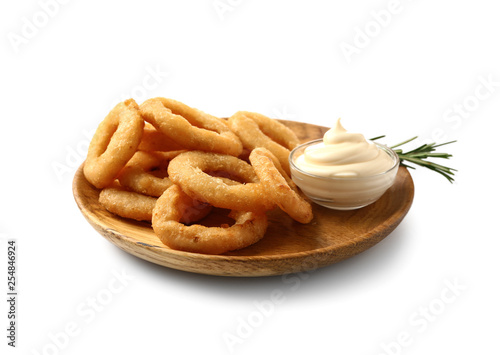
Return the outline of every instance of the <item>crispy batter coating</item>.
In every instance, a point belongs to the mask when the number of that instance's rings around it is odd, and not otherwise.
[[[170,162],[168,169],[169,176],[172,181],[181,187],[183,191],[191,197],[208,203],[216,207],[242,211],[264,211],[272,208],[275,204],[269,200],[268,193],[260,183],[251,165],[235,157],[221,154],[196,151],[189,151],[180,154]],[[206,173],[214,171],[223,172],[238,178],[243,184],[227,184],[225,180]]]
[[[181,150],[185,149],[185,148],[171,140],[149,123],[145,122],[141,141],[139,145],[138,150],[143,151],[153,152],[158,151],[172,151]]]
[[[228,123],[229,127],[239,136],[243,144],[244,148],[251,150],[260,147],[264,147],[273,153],[278,159],[281,165],[286,172],[290,174],[288,158],[291,150],[299,144],[299,140],[293,131],[281,123],[266,116],[256,113],[243,111],[239,111],[229,118]]]
[[[264,235],[267,228],[267,218],[265,213],[259,213],[239,211],[232,211],[229,216],[236,221],[232,226],[214,227],[208,227],[198,224],[188,226],[180,222],[181,217],[191,209],[192,199],[182,191],[179,186],[173,185],[165,191],[163,195],[159,198],[153,212],[152,225],[155,232],[164,244],[174,249],[191,252],[211,254],[220,254],[229,251],[243,248],[259,241]]]
[[[268,150],[264,148],[256,148],[251,153],[249,158],[261,183],[266,189],[274,202],[285,212],[298,222],[303,223],[309,223],[313,217],[312,208],[309,202],[301,197],[295,184],[282,168],[277,158]]]
[[[90,143],[86,160],[84,166],[84,174],[87,180],[93,185],[98,188],[102,188],[108,186],[113,181],[120,171],[134,154],[138,146],[142,136],[144,122],[139,113],[137,104],[133,99],[129,99],[115,106],[111,111],[99,125]]]
[[[184,151],[158,152],[151,152],[137,151],[134,155],[118,175],[118,179],[121,185],[135,192],[151,196],[158,197],[172,184],[171,180],[168,178],[166,169],[168,162]]]
[[[141,114],[146,121],[150,123],[159,131],[167,137],[178,144],[188,149],[192,149],[226,154],[236,156],[240,155],[242,151],[242,143],[235,133],[232,132],[224,121],[220,119],[193,108],[174,100],[163,98],[155,98],[148,100],[141,104],[140,110]]]
[[[99,201],[108,211],[125,218],[135,219],[141,221],[151,221],[153,209],[156,203],[157,198],[147,196],[134,192],[127,191],[123,189],[115,187],[111,187],[102,189],[99,195]]]

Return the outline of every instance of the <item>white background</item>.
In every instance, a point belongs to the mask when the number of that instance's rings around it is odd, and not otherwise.
[[[0,289],[6,289],[6,238],[17,238],[19,279],[17,349],[6,346],[7,303],[0,302],[1,354],[27,354],[171,354],[274,354],[444,354],[498,353],[499,288],[498,283],[498,161],[496,145],[500,107],[500,23],[496,3],[490,0],[458,1],[246,1],[66,1],[32,1],[3,2],[0,11],[1,168]],[[117,101],[132,96],[140,103],[145,97],[168,96],[218,116],[228,116],[238,110],[251,110],[275,117],[329,126],[340,116],[346,128],[371,137],[386,133],[386,143],[395,143],[418,134],[422,141],[458,139],[458,143],[442,148],[455,156],[447,164],[458,169],[455,185],[425,169],[412,170],[416,191],[412,209],[396,231],[372,249],[347,261],[287,281],[280,277],[246,279],[203,276],[162,268],[128,255],[106,241],[85,222],[72,198],[72,176],[83,158],[88,135]],[[90,299],[110,295],[110,288],[116,292],[93,312]],[[272,291],[282,293],[281,303],[269,306]],[[240,340],[231,347],[226,340],[229,333]],[[262,314],[255,302],[265,303],[270,310]],[[115,283],[117,274],[127,275],[123,283]],[[241,324],[250,321],[255,325],[250,329]]]

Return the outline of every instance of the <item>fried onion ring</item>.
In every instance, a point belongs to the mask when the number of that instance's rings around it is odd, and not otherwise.
[[[171,151],[182,150],[185,148],[170,139],[160,132],[149,123],[146,122],[143,132],[142,138],[138,148],[138,150],[145,151]]]
[[[121,185],[135,192],[151,196],[158,197],[172,184],[171,180],[168,178],[166,169],[168,162],[184,151],[160,152],[151,152],[137,151],[134,155],[120,172],[118,178]]]
[[[262,185],[263,185],[273,201],[286,213],[295,220],[301,223],[309,223],[313,217],[312,208],[309,202],[308,202],[301,197],[295,184],[282,168],[277,158],[268,150],[264,148],[256,148],[251,153],[249,159]]]
[[[143,130],[144,122],[139,113],[137,104],[133,99],[129,99],[115,106],[99,125],[90,143],[86,160],[84,164],[84,174],[87,180],[93,185],[98,188],[108,187],[128,161],[134,154],[140,142]]]
[[[151,222],[153,210],[157,202],[157,198],[126,190],[118,186],[115,186],[102,189],[99,195],[99,201],[108,211],[121,217],[128,218],[140,221],[146,221]],[[214,206],[191,199],[189,203],[182,206],[180,219],[180,223],[191,224],[207,216],[211,211]]]
[[[299,144],[299,140],[293,131],[281,123],[266,116],[256,113],[243,111],[239,111],[229,118],[228,123],[229,127],[239,136],[243,144],[244,148],[251,150],[258,147],[263,147],[269,150],[277,157],[281,165],[286,172],[290,174],[288,158],[291,150]]]
[[[139,193],[127,191],[116,187],[103,188],[99,195],[99,202],[110,212],[122,217],[142,221],[151,221],[152,216],[152,212],[157,200],[157,198],[140,194]]]
[[[192,149],[226,154],[237,156],[242,152],[242,143],[235,133],[232,132],[224,121],[218,118],[205,113],[175,100],[163,98],[154,98],[148,100],[141,104],[140,110],[144,119],[167,137],[178,144],[188,149]]]
[[[189,151],[180,154],[171,161],[168,168],[169,177],[174,183],[180,185],[183,191],[191,197],[208,203],[214,206],[233,210],[248,211],[261,211],[271,209],[275,204],[268,199],[268,193],[259,182],[257,177],[251,165],[241,160],[236,157],[214,153],[195,151]],[[241,184],[227,184],[225,180],[211,175],[206,172],[227,172],[228,175],[235,176],[237,181],[242,182]]]
[[[236,221],[231,227],[208,227],[198,224],[187,226],[179,221],[185,213],[186,206],[190,206],[192,199],[182,191],[179,186],[173,185],[164,192],[157,202],[153,211],[152,226],[162,243],[173,249],[206,254],[220,254],[229,251],[243,248],[259,241],[265,234],[267,227],[267,218],[265,213],[260,213],[233,211],[228,216]]]

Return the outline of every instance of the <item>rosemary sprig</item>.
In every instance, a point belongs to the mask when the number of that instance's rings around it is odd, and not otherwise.
[[[410,168],[415,169],[415,167],[408,165],[402,162],[412,163],[429,169],[443,175],[451,184],[454,180],[454,171],[458,170],[451,168],[426,160],[428,158],[438,158],[449,159],[453,155],[446,153],[435,153],[436,148],[439,147],[456,142],[456,140],[440,144],[432,143],[428,144],[424,144],[412,150],[405,152],[401,149],[394,149],[412,141],[419,137],[416,136],[412,138],[390,147],[400,157],[400,165]],[[379,136],[371,139],[372,141],[386,137],[384,136]]]

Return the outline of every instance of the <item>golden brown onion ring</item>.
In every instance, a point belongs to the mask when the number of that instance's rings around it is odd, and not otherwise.
[[[190,149],[214,152],[237,156],[242,152],[242,144],[239,138],[231,130],[223,120],[205,113],[174,100],[163,98],[155,98],[148,100],[141,104],[140,110],[144,120],[150,123],[159,131],[167,137],[187,149]]]
[[[309,223],[313,217],[312,208],[309,202],[301,197],[295,184],[282,168],[277,158],[268,150],[264,148],[256,148],[251,153],[249,158],[254,169],[262,185],[264,186],[270,197],[282,210],[295,220],[301,223]]]
[[[138,146],[142,136],[144,122],[139,113],[137,104],[133,99],[129,99],[115,106],[99,125],[90,143],[86,160],[84,164],[84,174],[87,180],[93,185],[98,188],[102,188],[111,184],[120,171],[134,154]]]
[[[274,203],[269,200],[268,193],[259,182],[257,177],[251,165],[235,157],[221,154],[196,151],[189,151],[180,154],[171,161],[168,168],[169,178],[176,184],[180,185],[183,191],[191,197],[208,203],[216,207],[245,211],[261,211],[273,208]],[[206,172],[226,172],[229,176],[233,176],[243,184],[227,184],[225,180],[212,176]]]
[[[182,150],[185,148],[170,139],[160,132],[155,128],[150,123],[146,122],[144,128],[142,138],[138,148],[138,150],[151,152],[154,151],[171,151]]]
[[[157,202],[153,211],[152,226],[162,243],[173,249],[197,253],[214,254],[220,254],[229,251],[243,248],[259,241],[265,234],[267,227],[267,217],[264,213],[233,211],[228,216],[236,221],[232,226],[222,227],[208,227],[197,224],[188,226],[180,222],[181,217],[191,208],[192,199],[182,191],[179,186],[173,185],[164,192]]]
[[[184,151],[160,152],[151,152],[137,151],[118,175],[118,179],[121,185],[135,192],[151,196],[158,197],[172,184],[171,180],[168,178],[166,169],[168,162]],[[155,175],[160,172],[159,176]]]
[[[152,197],[114,187],[110,187],[102,189],[99,195],[99,202],[110,212],[122,217],[133,219],[140,221],[151,221],[153,208],[154,208],[157,198]]]
[[[273,153],[278,159],[281,165],[286,172],[290,174],[288,158],[291,150],[299,144],[299,140],[293,131],[281,123],[266,116],[256,113],[243,111],[239,111],[229,118],[228,123],[229,127],[239,136],[243,144],[244,148],[251,150],[258,147],[264,147]]]

